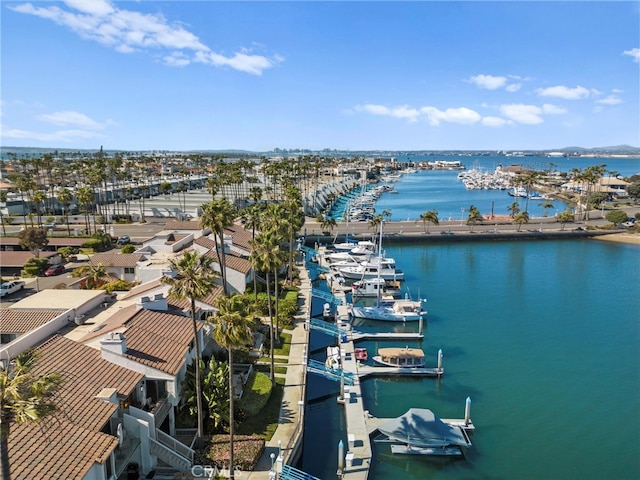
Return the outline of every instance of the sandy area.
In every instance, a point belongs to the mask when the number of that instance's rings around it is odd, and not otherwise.
[[[604,235],[594,237],[595,239],[600,240],[631,244],[640,245],[640,234],[622,233],[614,233],[616,234]]]

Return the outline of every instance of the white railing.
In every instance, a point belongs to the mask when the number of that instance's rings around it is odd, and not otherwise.
[[[186,472],[192,467],[192,461],[182,456],[175,451],[161,443],[151,438],[149,438],[150,453],[180,471]]]
[[[157,441],[176,452],[181,456],[187,459],[192,463],[194,459],[194,450],[190,448],[178,440],[174,438],[162,431],[156,428],[156,435]]]

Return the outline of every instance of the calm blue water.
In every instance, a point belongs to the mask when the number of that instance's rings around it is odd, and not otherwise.
[[[441,220],[457,220],[468,216],[468,208],[472,205],[476,206],[482,214],[509,215],[508,207],[516,200],[524,211],[526,200],[512,197],[505,190],[466,190],[463,183],[457,179],[458,171],[420,171],[414,174],[403,175],[399,181],[392,184],[398,194],[384,193],[376,203],[376,212],[380,213],[387,209],[391,212],[390,221],[416,220],[423,211],[436,209]],[[582,158],[512,157],[495,157],[483,156],[475,157],[461,156],[459,157],[442,157],[447,160],[459,160],[469,169],[473,168],[487,172],[493,172],[499,164],[506,166],[513,164],[539,170],[551,170],[570,173],[574,167],[583,170],[588,166],[605,164],[607,175],[611,172],[616,172],[625,177],[640,173],[640,159]],[[528,211],[532,217],[550,216],[563,211],[567,206],[564,202],[553,201],[553,207],[546,210],[542,208],[544,201],[529,200]],[[416,161],[434,161],[438,157],[413,155],[397,157],[399,162]],[[341,214],[347,201],[338,203],[331,213],[336,219],[341,219]]]
[[[454,243],[450,245],[385,245],[386,254],[394,257],[407,276],[406,284],[412,295],[428,298],[428,321],[424,341],[409,344],[424,349],[430,365],[435,365],[438,348],[444,351],[445,376],[441,379],[371,379],[363,381],[363,401],[374,416],[395,418],[411,407],[429,408],[442,418],[463,418],[466,397],[472,397],[471,415],[477,430],[471,434],[473,444],[465,460],[443,461],[419,457],[392,456],[386,445],[376,445],[370,480],[409,479],[640,479],[640,246],[587,240]],[[337,384],[309,375],[305,448],[301,468],[322,479],[336,478],[338,440],[346,441],[344,418],[336,400]],[[437,208],[441,216],[455,207],[441,198],[454,190],[453,180],[430,182],[436,176],[445,177],[452,172],[425,172],[419,199],[402,195],[384,195],[376,207],[384,210],[383,201],[398,202],[391,207],[398,219],[414,218],[426,209]],[[322,350],[333,339],[313,331],[311,341],[312,358],[324,359]],[[375,330],[416,329],[418,324],[397,325],[369,322],[358,327]],[[374,351],[383,343],[365,342],[359,345]],[[431,202],[426,208],[418,204],[423,197]],[[460,184],[460,197],[469,192]],[[407,343],[384,342],[385,347]],[[463,205],[469,206],[469,198],[462,198]]]

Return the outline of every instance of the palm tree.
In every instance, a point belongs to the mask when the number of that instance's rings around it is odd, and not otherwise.
[[[0,204],[0,222],[2,226],[3,235],[6,236],[6,232],[5,221],[4,215],[2,211],[2,207]],[[0,203],[4,204],[7,200],[7,192],[3,190],[1,191],[0,192]]]
[[[240,220],[244,228],[250,227],[252,232],[252,242],[255,238],[256,234],[256,229],[260,226],[265,204],[255,203],[244,208],[241,213]],[[254,300],[257,300],[257,278],[254,270],[253,280],[254,296]]]
[[[274,345],[275,341],[272,302],[270,284],[270,280],[271,272],[277,270],[282,254],[277,238],[273,232],[266,231],[257,235],[255,239],[251,242],[252,248],[250,256],[250,260],[255,271],[265,272],[266,280],[268,310],[270,322],[270,380],[275,383],[274,364]]]
[[[554,208],[554,205],[552,201],[550,200],[546,200],[546,201],[539,204],[543,209],[543,216],[546,217],[547,215],[547,210],[550,209]]]
[[[41,221],[42,214],[41,209],[42,204],[47,199],[45,194],[42,190],[36,189],[32,194],[31,199],[34,204],[36,209],[37,221],[38,226],[40,226],[42,222]]]
[[[561,230],[564,230],[565,224],[565,223],[574,221],[574,215],[572,210],[569,207],[566,209],[557,216],[558,221],[560,221],[561,225]]]
[[[57,410],[55,396],[63,380],[61,375],[53,372],[39,376],[35,376],[32,371],[37,359],[37,353],[31,349],[20,354],[12,361],[0,368],[0,468],[1,478],[10,480],[10,469],[8,449],[8,440],[12,423],[38,422]]]
[[[202,214],[200,218],[200,223],[203,228],[210,228],[214,234],[214,239],[216,247],[216,251],[222,279],[223,290],[225,295],[229,295],[227,284],[225,247],[224,240],[224,230],[228,227],[232,225],[235,217],[235,210],[231,203],[225,198],[221,198],[202,205]]]
[[[212,269],[212,259],[194,252],[187,251],[180,259],[170,259],[170,265],[177,275],[173,277],[166,276],[162,277],[162,283],[170,285],[169,297],[180,300],[188,298],[191,304],[191,316],[195,348],[195,368],[197,415],[197,432],[198,439],[200,443],[203,437],[202,398],[200,378],[200,344],[198,340],[198,326],[196,318],[196,300],[206,297],[215,287],[214,279],[216,274]]]
[[[85,219],[86,228],[85,229],[86,233],[90,233],[91,229],[91,226],[89,218],[89,205],[93,203],[94,199],[94,194],[90,187],[85,186],[80,188],[76,191],[76,197],[78,201],[83,207]]]
[[[513,220],[517,225],[517,231],[520,231],[521,227],[523,223],[528,224],[530,219],[529,215],[527,211],[525,211],[518,213],[513,219]]]
[[[512,204],[507,207],[507,209],[510,213],[510,215],[512,219],[516,217],[520,212],[520,207],[518,203],[519,202],[513,202]]]
[[[65,218],[65,222],[67,226],[69,236],[71,235],[68,215],[69,217],[68,207],[73,197],[69,189],[64,187],[58,191],[56,198],[62,207],[63,211],[63,215]]]
[[[426,229],[425,231],[428,235],[429,231],[429,226],[428,228],[429,223],[433,223],[435,225],[439,225],[438,212],[435,208],[432,210],[423,212],[418,218],[423,222],[423,231],[426,224]]]
[[[473,205],[471,205],[468,210],[469,214],[467,220],[467,225],[469,225],[470,232],[472,231],[472,227],[479,222],[483,222],[483,218],[478,208]]]
[[[104,283],[104,278],[107,274],[107,267],[110,265],[105,265],[100,262],[97,264],[88,263],[73,270],[71,274],[74,277],[86,277],[85,284],[86,289],[96,289]]]
[[[333,230],[337,225],[336,221],[333,217],[324,215],[319,215],[320,225],[321,230],[324,232],[329,232]]]
[[[229,374],[229,417],[230,451],[229,478],[234,479],[234,398],[233,367],[233,349],[242,347],[250,343],[252,338],[251,324],[253,323],[253,305],[242,295],[236,294],[230,297],[220,296],[216,302],[217,311],[214,316],[214,324],[213,337],[218,344],[226,348],[228,352]]]

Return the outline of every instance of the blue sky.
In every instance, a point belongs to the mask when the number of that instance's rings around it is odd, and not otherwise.
[[[144,150],[243,149],[257,151],[285,148],[367,150],[506,149],[551,149],[569,146],[596,147],[624,144],[640,146],[640,2],[480,2],[359,2],[127,1],[90,0],[17,2],[1,1],[1,146]]]

